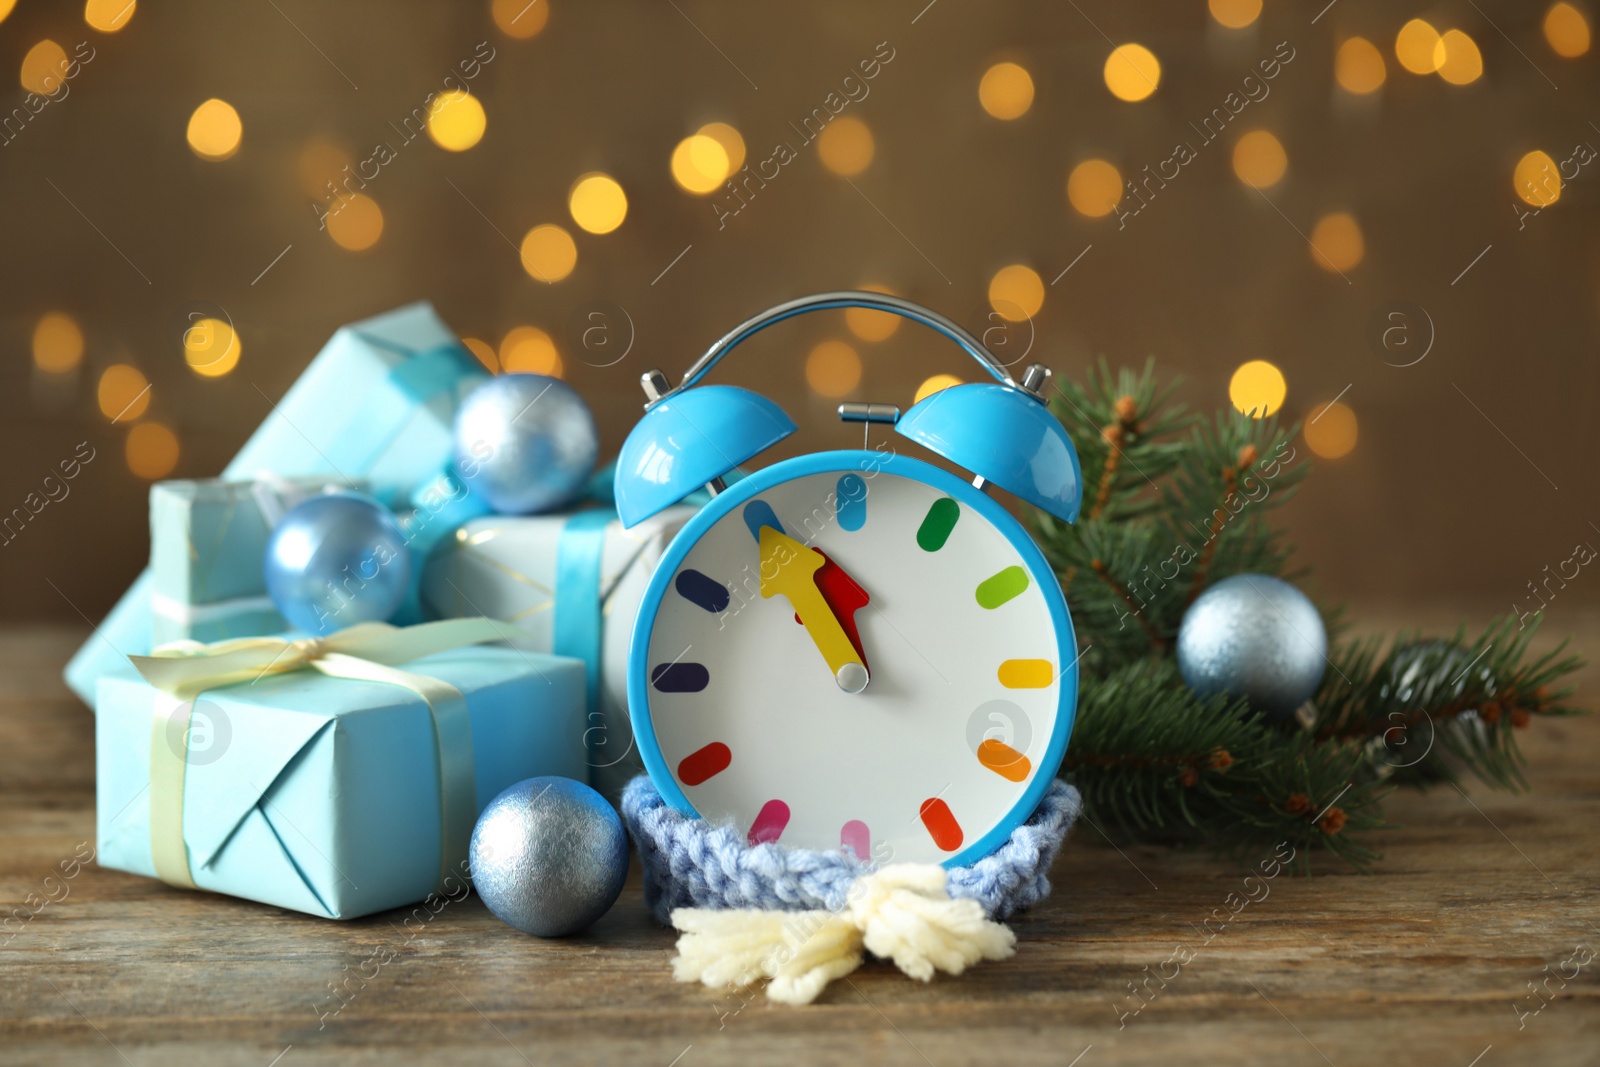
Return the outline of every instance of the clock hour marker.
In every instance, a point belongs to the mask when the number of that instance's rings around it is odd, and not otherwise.
[[[685,569],[678,574],[674,583],[676,591],[685,599],[711,613],[719,614],[728,608],[731,598],[729,589],[700,571],[693,569]]]
[[[920,525],[916,535],[918,545],[925,551],[936,552],[944,546],[960,516],[960,505],[951,497],[943,497],[933,502]]]
[[[776,798],[768,801],[762,806],[747,835],[748,840],[751,845],[777,841],[785,829],[790,818],[790,809],[786,803]]]
[[[865,482],[858,474],[846,473],[838,479],[836,490],[836,508],[839,525],[845,530],[853,532],[861,529],[866,520],[866,503],[867,487]]]
[[[764,527],[770,527],[780,533],[786,533],[771,506],[764,500],[757,498],[747,503],[742,512],[745,522],[751,534],[759,544],[760,538],[760,530]]]
[[[695,786],[701,784],[727,768],[731,762],[731,751],[728,746],[720,742],[714,742],[705,746],[682,760],[678,767],[678,780],[687,786]]]
[[[860,820],[850,820],[844,824],[841,830],[841,847],[852,851],[858,860],[868,861],[870,852],[870,832],[868,826]]]
[[[1051,662],[1043,659],[1008,659],[1001,663],[998,669],[998,678],[1001,685],[1012,689],[1035,688],[1044,688],[1051,684],[1054,674]]]
[[[991,738],[981,742],[977,750],[978,759],[983,766],[1009,780],[1015,782],[1022,782],[1028,777],[1031,770],[1031,763],[1025,755],[1004,742]]]
[[[953,852],[960,848],[964,838],[963,831],[944,799],[934,797],[923,802],[920,809],[921,819],[937,847],[946,852]]]
[[[694,662],[676,662],[657,665],[652,671],[651,679],[653,687],[662,692],[699,692],[705,689],[709,682],[709,672],[704,665]]]
[[[977,601],[981,607],[991,610],[995,609],[1016,597],[1028,588],[1029,580],[1027,573],[1021,566],[1013,565],[1003,569],[985,580],[977,586],[975,593]]]

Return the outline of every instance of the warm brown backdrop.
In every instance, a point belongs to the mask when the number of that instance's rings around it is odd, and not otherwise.
[[[1078,375],[1095,354],[1184,374],[1191,403],[1214,409],[1240,361],[1270,358],[1290,381],[1286,415],[1304,419],[1341,392],[1361,421],[1356,451],[1322,467],[1286,514],[1323,596],[1369,602],[1430,600],[1503,611],[1581,540],[1593,540],[1597,320],[1600,316],[1599,170],[1590,163],[1553,206],[1519,230],[1510,174],[1519,156],[1538,147],[1563,160],[1580,140],[1600,147],[1597,54],[1564,61],[1542,39],[1543,3],[1272,0],[1254,27],[1223,31],[1200,0],[1059,5],[916,0],[790,5],[555,0],[548,27],[529,42],[505,38],[482,3],[149,3],[112,36],[87,29],[80,4],[25,1],[0,25],[0,72],[13,71],[40,37],[97,49],[70,89],[0,153],[0,512],[10,510],[83,439],[101,456],[0,555],[5,615],[68,618],[104,611],[146,555],[144,485],[122,462],[125,427],[106,425],[93,396],[100,368],[117,361],[136,363],[153,382],[150,414],[179,435],[179,477],[215,474],[336,325],[426,297],[460,333],[497,340],[515,324],[541,325],[563,342],[569,317],[596,298],[625,307],[638,329],[633,353],[607,370],[567,361],[614,451],[638,410],[637,374],[656,364],[676,373],[728,326],[764,305],[811,291],[879,281],[981,330],[988,278],[1005,263],[1029,263],[1048,281],[1094,246],[1046,295],[1034,352],[1060,372]],[[872,126],[877,157],[853,188],[806,151],[720,233],[708,204],[674,185],[666,162],[677,141],[712,119],[738,126],[756,160],[883,40],[896,52],[853,113]],[[387,223],[377,247],[352,255],[319,233],[295,160],[319,136],[360,158],[483,40],[497,52],[473,86],[488,112],[487,136],[462,155],[415,141],[370,186]],[[1129,174],[1158,159],[1282,40],[1297,52],[1272,89],[1126,228],[1073,213],[1063,193],[1067,172],[1084,157],[1106,157]],[[799,321],[751,345],[722,377],[768,390],[806,426],[795,448],[855,441],[807,390],[800,360],[817,340],[848,336],[838,315]],[[574,178],[596,168],[617,177],[631,200],[626,224],[604,238],[578,233],[578,269],[552,287],[531,280],[508,243],[542,221],[572,226],[564,200]],[[1391,49],[1397,28],[1413,15],[1468,31],[1482,50],[1485,76],[1466,88],[1400,71]],[[968,372],[958,354],[907,328],[882,344],[856,343],[867,364],[859,398],[907,404],[919,380],[936,371]],[[1438,330],[1432,353],[1413,368],[1386,366],[1363,339],[1371,316],[1397,298],[1424,306]],[[189,313],[220,308],[238,325],[245,355],[231,376],[202,381],[185,366],[179,340]],[[28,354],[34,323],[53,308],[82,324],[88,351],[73,383],[46,388]],[[1289,172],[1266,201],[1234,177],[1227,154],[1238,131],[1269,128],[1288,150]],[[223,164],[200,161],[183,140],[189,112],[212,95],[232,102],[245,124],[241,151]],[[1110,40],[1144,43],[1164,64],[1159,92],[1138,105],[1112,99],[1100,77]],[[1360,219],[1367,253],[1346,281],[1315,266],[1302,232],[1336,208]],[[1017,122],[996,122],[977,106],[978,76],[1002,57],[1026,64],[1038,87],[1033,109]],[[1356,101],[1333,85],[1334,48],[1355,33],[1385,49],[1389,80],[1375,97]],[[1600,581],[1583,575],[1559,594],[1569,607],[1600,603]],[[22,96],[7,72],[6,108]]]

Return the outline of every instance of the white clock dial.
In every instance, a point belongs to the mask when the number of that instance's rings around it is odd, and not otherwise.
[[[865,454],[841,453],[788,480],[756,477],[707,507],[724,511],[683,550],[668,550],[659,598],[645,601],[642,682],[645,757],[670,777],[694,812],[712,821],[732,820],[750,839],[810,849],[850,849],[870,861],[963,862],[990,850],[1023,817],[1059,764],[1074,701],[1073,640],[1056,581],[1016,521],[970,486],[921,462],[900,458],[880,469],[862,469]],[[785,595],[763,590],[763,527],[770,553],[783,537],[806,556],[829,613]]]

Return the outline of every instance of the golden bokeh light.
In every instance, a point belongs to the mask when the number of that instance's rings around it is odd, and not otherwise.
[[[16,0],[0,0],[0,22],[2,22],[8,17],[15,5]]]
[[[335,195],[327,188],[330,182],[337,186],[343,175],[344,168],[353,164],[350,156],[339,144],[327,137],[319,135],[308,140],[296,156],[296,176],[304,193],[325,202]]]
[[[1322,458],[1335,459],[1346,455],[1355,448],[1358,437],[1358,426],[1355,412],[1345,404],[1336,401],[1325,406],[1308,422],[1303,431],[1305,441],[1313,453]]]
[[[902,323],[901,316],[891,313],[859,308],[847,308],[844,313],[847,327],[854,336],[865,341],[882,341],[893,335]],[[895,296],[889,287],[874,283],[867,283],[857,287],[863,291]]]
[[[35,367],[49,373],[65,373],[77,367],[81,361],[85,347],[82,331],[72,317],[60,312],[48,312],[40,318],[34,329],[32,341],[32,354]]]
[[[862,376],[862,363],[855,349],[842,341],[828,340],[816,345],[808,354],[805,365],[806,380],[812,390],[823,397],[836,398],[847,396],[858,386]]]
[[[203,377],[221,377],[232,371],[238,364],[242,351],[242,343],[233,327],[225,320],[208,317],[192,322],[182,335],[186,361],[191,370]]]
[[[136,0],[87,0],[84,14],[85,20],[90,27],[102,33],[114,33],[123,28],[133,16],[136,6]]]
[[[125,445],[125,457],[128,468],[135,475],[150,482],[164,478],[176,467],[180,453],[177,437],[170,428],[156,421],[137,424],[130,429]]]
[[[35,44],[24,56],[20,70],[20,82],[24,89],[37,94],[46,95],[57,91],[63,82],[65,71],[69,69],[69,62],[65,51],[54,40],[44,39]]]
[[[917,403],[930,396],[951,386],[963,384],[963,379],[951,374],[936,374],[926,379],[920,384],[915,393],[913,403]]]
[[[517,39],[530,39],[543,30],[549,18],[549,0],[491,0],[491,15],[498,29],[510,37]]]
[[[426,129],[431,139],[446,151],[461,152],[476,146],[486,131],[486,114],[481,103],[475,96],[462,90],[449,90],[434,96],[426,122]]]
[[[1540,150],[1533,150],[1521,157],[1514,170],[1513,181],[1516,194],[1527,203],[1540,208],[1553,204],[1561,197],[1562,181],[1555,162],[1548,154]]]
[[[490,373],[497,373],[501,370],[499,359],[494,348],[487,342],[475,337],[462,337],[461,342]]]
[[[97,400],[100,412],[113,423],[137,420],[147,410],[150,399],[150,384],[143,373],[136,368],[126,364],[112,364],[101,373],[97,388]]]
[[[1557,2],[1549,8],[1543,21],[1543,33],[1551,49],[1560,56],[1567,58],[1575,58],[1586,54],[1591,45],[1591,28],[1584,14],[1570,3]]]
[[[186,133],[188,143],[195,154],[208,161],[223,161],[234,155],[239,147],[242,135],[242,123],[236,110],[224,100],[212,98],[205,101],[195,109],[189,120]]]
[[[1079,164],[1070,173],[1067,183],[1067,197],[1073,208],[1086,217],[1099,218],[1111,213],[1123,196],[1123,180],[1117,168],[1105,160],[1091,159]]]
[[[1482,57],[1479,48],[1470,36],[1458,29],[1452,29],[1445,32],[1441,38],[1441,43],[1444,49],[1444,58],[1437,71],[1440,77],[1448,83],[1456,85],[1466,85],[1475,81],[1482,75],[1483,67]]]
[[[1287,165],[1287,157],[1282,145],[1272,133],[1264,130],[1255,130],[1245,134],[1235,144],[1232,159],[1233,170],[1238,178],[1246,184],[1258,189],[1268,188],[1277,183],[1284,175]]]
[[[866,122],[851,116],[844,116],[833,120],[823,131],[817,141],[819,157],[826,168],[834,173],[848,177],[858,175],[870,165],[875,153],[874,137]]]
[[[521,262],[528,274],[537,280],[548,283],[559,282],[571,273],[577,262],[577,247],[572,237],[562,227],[552,224],[543,224],[533,228],[524,236],[520,248]]]
[[[993,276],[988,287],[988,301],[995,312],[1008,321],[1017,322],[1028,320],[1039,311],[1044,301],[1045,287],[1041,277],[1033,270],[1025,265],[1013,264],[1004,267]]]
[[[384,226],[383,215],[375,200],[363,194],[355,193],[334,204],[327,217],[326,226],[329,235],[336,244],[349,251],[362,251],[373,246],[381,237]]]
[[[1355,94],[1369,94],[1381,87],[1386,79],[1386,65],[1381,51],[1367,39],[1360,37],[1352,37],[1344,42],[1337,51],[1335,62],[1335,73],[1338,84],[1346,91]]]
[[[1150,50],[1141,45],[1131,43],[1116,47],[1107,58],[1103,70],[1104,81],[1110,91],[1119,99],[1130,102],[1137,102],[1145,99],[1155,92],[1159,84],[1161,71],[1159,62]]]
[[[981,77],[978,92],[981,107],[992,117],[1003,120],[1013,120],[1020,117],[1030,109],[1034,96],[1034,84],[1030,74],[1025,68],[1015,62],[1001,62],[989,67]]]
[[[1347,271],[1358,265],[1364,257],[1364,238],[1357,220],[1349,212],[1334,212],[1322,216],[1313,227],[1310,236],[1312,259],[1323,269],[1335,272]]]
[[[499,352],[499,363],[503,373],[533,373],[561,377],[564,364],[552,338],[546,331],[530,326],[518,326],[509,331],[502,340]]]
[[[580,177],[570,189],[568,204],[573,220],[582,229],[593,234],[604,234],[612,232],[622,224],[627,213],[628,203],[623,187],[614,179],[604,173],[593,172]]]
[[[1264,418],[1277,412],[1286,398],[1287,386],[1283,375],[1276,366],[1266,360],[1253,360],[1238,366],[1229,383],[1229,399],[1237,410],[1254,418]]]
[[[697,133],[680,141],[672,154],[670,164],[674,180],[686,191],[699,195],[704,195],[718,189],[731,172],[730,161],[727,151],[717,139],[702,133]]]
[[[729,124],[721,122],[712,122],[703,126],[697,131],[697,135],[711,138],[721,146],[726,156],[726,174],[730,175],[743,166],[746,154],[746,148],[743,138],[737,129]]]
[[[1425,20],[1414,18],[1403,25],[1397,35],[1395,46],[1397,59],[1406,70],[1416,74],[1431,74],[1436,72],[1447,58],[1443,40],[1435,28]]]
[[[1262,7],[1262,0],[1209,0],[1209,9],[1212,16],[1219,24],[1229,28],[1242,28],[1254,22],[1260,14]]]

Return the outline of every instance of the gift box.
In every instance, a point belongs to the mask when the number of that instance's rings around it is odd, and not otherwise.
[[[283,477],[314,476],[367,480],[373,493],[390,505],[401,505],[419,488],[447,469],[453,453],[451,434],[455,412],[462,398],[488,374],[458,341],[427,303],[418,303],[337,330],[222,473],[224,480],[247,480],[265,472]],[[93,707],[96,679],[125,665],[126,657],[150,651],[150,583],[142,575],[68,666],[64,677],[78,696]]]
[[[497,639],[506,625],[477,618],[401,628],[367,622],[321,640],[253,639],[220,643],[196,655],[136,658],[142,677],[113,672],[98,683],[96,725],[98,861],[107,867],[325,917],[346,919],[415,902],[466,874],[469,837],[479,811],[503,789],[534,775],[584,776],[584,665],[573,659],[468,643]]]
[[[421,592],[424,612],[433,617],[480,615],[507,621],[524,633],[508,642],[523,649],[583,658],[590,670],[587,741],[591,785],[615,801],[625,783],[642,768],[633,741],[627,706],[627,663],[633,623],[646,585],[669,541],[697,509],[692,506],[672,507],[630,529],[624,529],[610,508],[594,508],[567,514],[520,517],[494,516],[468,521],[434,551],[424,571]]]

